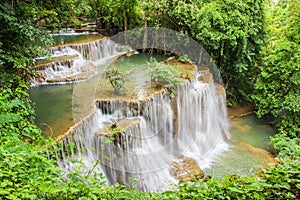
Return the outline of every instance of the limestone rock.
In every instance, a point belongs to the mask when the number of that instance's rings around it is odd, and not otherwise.
[[[34,76],[35,81],[38,81],[36,82],[41,83],[45,81],[45,78],[43,73],[39,72],[37,72]]]
[[[171,174],[177,178],[179,180],[183,181],[187,181],[195,179],[200,179],[204,177],[204,173],[198,165],[196,161],[196,160],[193,159],[188,157],[181,157],[177,162],[173,162],[171,165],[170,170]]]
[[[206,83],[211,83],[209,82],[213,81],[213,77],[212,73],[208,72],[204,72],[206,73],[201,73],[201,74],[198,78],[199,81]]]
[[[217,92],[217,94],[218,96],[226,94],[225,93],[225,89],[221,84],[215,83],[214,84],[216,88]]]

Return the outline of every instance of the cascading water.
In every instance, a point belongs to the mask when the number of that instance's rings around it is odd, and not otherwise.
[[[96,61],[105,57],[107,57],[118,54],[121,49],[122,51],[122,48],[118,44],[107,38],[103,39],[100,39],[86,43],[73,44],[69,44],[57,46],[53,47],[49,49],[50,53],[55,57],[59,56],[66,55],[78,54],[82,56],[84,60],[95,61]]]
[[[108,38],[105,38],[85,43],[77,44],[69,44],[52,47],[49,50],[51,56],[51,60],[42,63],[35,66],[37,72],[35,78],[33,81],[33,85],[45,84],[54,83],[61,83],[75,81],[89,78],[91,76],[96,73],[96,67],[98,64],[99,60],[121,54],[124,50],[124,46],[120,46]]]
[[[138,180],[137,185],[142,191],[162,191],[171,188],[171,184],[177,183],[179,178],[175,174],[179,173],[176,167],[186,160],[191,159],[203,169],[209,167],[212,158],[227,147],[226,141],[229,137],[225,98],[225,93],[218,93],[213,81],[205,83],[195,79],[190,82],[186,82],[179,85],[176,98],[171,99],[165,91],[161,91],[142,101],[108,100],[97,100],[94,112],[72,128],[60,139],[63,144],[74,142],[75,148],[70,151],[60,148],[57,152],[58,156],[57,161],[58,165],[67,173],[74,171],[79,164],[74,164],[71,160],[78,159],[83,161],[83,167],[81,173],[85,174],[92,169],[94,173],[103,173],[106,177],[107,184],[124,183],[132,184],[132,180]],[[111,142],[107,142],[109,138],[113,138]],[[101,164],[95,168],[99,160]]]
[[[74,171],[87,175],[97,173],[105,175],[105,181],[110,185],[117,183],[128,184],[134,184],[143,191],[163,191],[169,189],[180,180],[189,180],[195,178],[202,178],[204,172],[214,178],[222,178],[224,173],[239,173],[238,165],[244,170],[242,174],[249,174],[249,166],[244,167],[245,163],[253,163],[258,171],[257,149],[235,141],[235,134],[229,144],[225,142],[229,137],[224,88],[213,81],[221,84],[220,77],[214,71],[207,52],[191,50],[190,46],[187,50],[200,56],[197,67],[188,67],[189,70],[198,70],[193,81],[182,83],[177,89],[176,98],[170,98],[165,90],[158,91],[149,84],[150,80],[147,73],[147,66],[137,64],[131,60],[124,65],[123,61],[129,59],[120,59],[122,64],[120,68],[130,72],[129,91],[126,96],[118,97],[123,99],[99,99],[92,104],[95,98],[109,97],[111,91],[101,75],[110,62],[114,62],[113,56],[101,64],[98,59],[117,54],[128,47],[116,44],[108,39],[100,40],[98,36],[92,38],[92,42],[62,45],[51,48],[52,59],[35,66],[39,73],[45,72],[48,76],[42,74],[37,84],[47,84],[53,82],[73,81],[83,77],[82,69],[93,73],[97,69],[97,75],[87,80],[72,84],[38,87],[33,89],[43,89],[36,99],[41,99],[40,110],[47,108],[40,116],[50,116],[48,121],[40,121],[52,130],[47,135],[54,133],[54,137],[61,135],[55,147],[58,166],[67,174]],[[66,133],[61,136],[75,121],[76,125],[70,128]],[[55,120],[51,119],[51,112],[55,113]],[[139,65],[138,70],[131,65]],[[133,101],[124,99],[139,99]],[[231,157],[226,158],[228,152]],[[93,113],[89,110],[94,107]],[[247,136],[253,135],[246,132]],[[58,102],[64,103],[59,106]],[[243,150],[244,145],[248,148]],[[169,63],[168,59],[163,61]],[[150,95],[153,91],[157,91]],[[55,97],[59,92],[59,96]],[[229,150],[221,154],[225,150]]]

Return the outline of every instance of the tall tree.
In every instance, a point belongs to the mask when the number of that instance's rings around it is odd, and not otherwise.
[[[149,24],[159,24],[159,26],[165,26],[188,34],[200,43],[209,53],[218,67],[220,68],[223,79],[225,83],[229,99],[232,104],[235,101],[250,101],[249,94],[253,93],[253,81],[256,76],[257,65],[256,63],[259,58],[259,53],[264,40],[264,13],[263,0],[254,1],[214,0],[188,1],[176,0],[172,1],[164,0],[160,0],[163,4],[154,4],[158,1],[148,0],[144,0],[145,10],[149,7],[148,20]]]
[[[135,26],[137,21],[138,21],[138,1],[136,0],[125,0],[127,1],[119,0],[88,0],[89,6],[92,8],[91,17],[96,21],[98,30],[104,29],[108,30],[109,29],[116,29],[116,31],[121,31],[125,30],[125,31]]]
[[[1,23],[0,34],[0,136],[14,134],[31,138],[35,137],[38,131],[32,123],[33,111],[31,108],[30,101],[28,97],[28,88],[27,84],[33,74],[30,67],[35,63],[35,57],[46,53],[40,45],[46,45],[49,41],[43,31],[34,27],[36,17],[32,13],[33,7],[20,1],[18,2],[14,2],[13,7],[11,4],[3,3],[0,4],[0,19]]]
[[[270,8],[274,7],[268,18],[268,43],[263,49],[263,53],[264,57],[263,62],[259,69],[260,71],[255,86],[257,92],[253,97],[256,103],[258,111],[258,115],[262,116],[266,114],[271,114],[277,118],[277,124],[280,131],[298,137],[300,136],[300,130],[299,126],[300,122],[300,15],[300,0],[282,0],[270,7]]]

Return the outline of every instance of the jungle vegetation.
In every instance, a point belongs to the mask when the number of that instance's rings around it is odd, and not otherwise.
[[[0,4],[0,199],[136,199],[300,199],[300,148],[299,143],[300,101],[300,0],[280,0],[276,2],[259,0],[157,0],[124,0],[9,0],[3,0]],[[28,82],[34,73],[30,68],[34,63],[37,56],[47,55],[43,47],[51,44],[50,32],[66,27],[77,27],[89,21],[95,21],[98,29],[113,29],[121,31],[137,27],[165,27],[186,33],[200,43],[210,54],[220,70],[225,84],[229,105],[239,104],[249,104],[254,107],[259,117],[268,115],[273,117],[277,133],[271,140],[276,152],[278,163],[270,167],[255,177],[226,176],[224,180],[196,180],[180,183],[177,190],[160,193],[143,192],[120,185],[109,187],[104,184],[101,175],[93,176],[80,176],[76,171],[68,175],[67,179],[63,178],[59,168],[55,165],[55,161],[47,156],[47,152],[51,152],[53,141],[43,137],[41,132],[34,123],[34,110],[29,99]]]

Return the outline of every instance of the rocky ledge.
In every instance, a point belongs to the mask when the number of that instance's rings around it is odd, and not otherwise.
[[[86,61],[86,62],[79,66],[75,69],[72,69],[72,66],[66,65],[70,67],[70,75],[60,76],[56,76],[51,74],[47,74],[44,70],[37,70],[37,72],[35,75],[35,81],[33,81],[37,84],[49,83],[53,83],[72,82],[81,80],[85,80],[91,77],[96,71],[96,67],[93,63],[89,62]],[[42,67],[44,68],[48,67],[53,69],[54,71],[55,69],[55,63],[50,63],[47,65]],[[71,72],[73,70],[73,75]],[[58,72],[59,74],[59,69]]]
[[[170,173],[177,179],[181,181],[187,181],[195,179],[200,179],[204,177],[204,173],[202,169],[200,168],[195,160],[191,158],[182,156],[184,157],[178,158],[180,159],[176,162],[173,162],[170,167]]]

